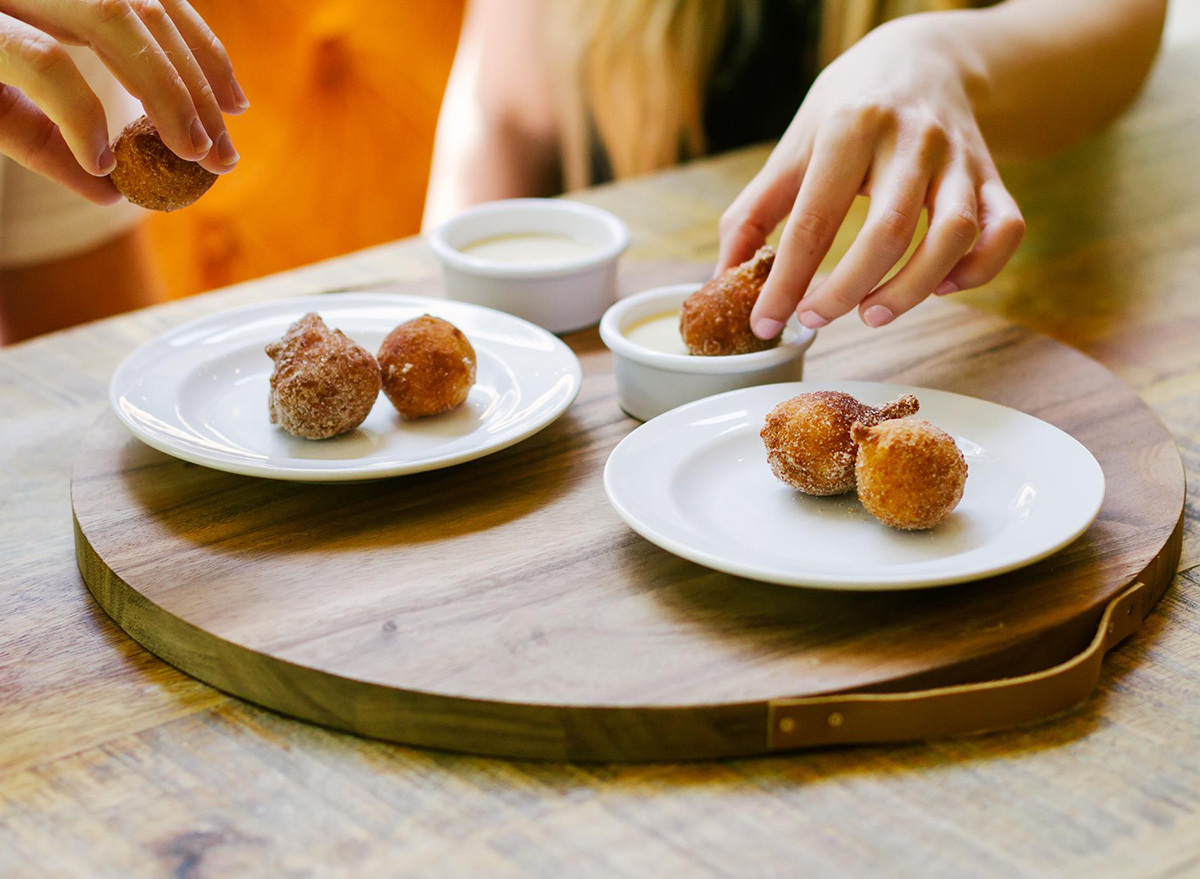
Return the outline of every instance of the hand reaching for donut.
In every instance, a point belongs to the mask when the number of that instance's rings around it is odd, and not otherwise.
[[[84,45],[94,51],[118,80],[142,104],[167,146],[176,154],[220,175],[231,170],[239,158],[224,124],[223,113],[236,114],[248,109],[247,101],[234,76],[230,60],[218,39],[186,0],[2,0],[0,12],[0,153],[96,202],[108,205],[121,197],[106,176],[115,167],[104,110],[63,46]]]
[[[977,121],[971,98],[972,89],[983,87],[974,71],[946,47],[935,16],[912,16],[880,27],[838,58],[821,74],[765,166],[725,212],[720,227],[721,244],[718,271],[748,259],[786,215],[777,257],[750,319],[758,338],[774,338],[794,309],[805,327],[817,328],[857,308],[863,322],[872,327],[885,325],[930,295],[974,287],[992,279],[1012,256],[1025,233],[1022,215],[1001,180]],[[871,197],[865,226],[830,275],[810,289],[813,279],[856,195]],[[883,280],[908,251],[923,208],[929,211],[928,233],[905,265],[891,279]]]

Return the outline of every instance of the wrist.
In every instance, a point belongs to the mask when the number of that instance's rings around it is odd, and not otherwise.
[[[982,10],[956,10],[918,13],[894,19],[877,28],[868,37],[878,34],[899,46],[907,58],[920,58],[926,80],[931,76],[944,83],[958,88],[976,114],[987,105],[993,90],[988,68],[974,37]]]

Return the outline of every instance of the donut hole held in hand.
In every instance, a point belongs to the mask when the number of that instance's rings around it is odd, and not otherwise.
[[[132,203],[152,210],[168,212],[192,205],[211,188],[218,177],[197,163],[180,158],[166,146],[152,122],[144,116],[129,124],[110,145],[117,163],[109,177],[119,192]]]
[[[707,356],[737,355],[771,349],[779,344],[781,335],[769,340],[759,339],[751,330],[750,315],[774,262],[775,250],[765,245],[747,262],[729,269],[707,282],[683,303],[680,318],[680,333],[689,352],[694,355]]]

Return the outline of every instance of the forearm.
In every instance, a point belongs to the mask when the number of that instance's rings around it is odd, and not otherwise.
[[[1000,155],[1037,155],[1061,149],[1103,127],[1131,102],[1145,80],[1159,45],[1167,0],[1009,0],[988,9],[922,15],[929,39],[946,51],[962,72],[980,127],[992,151]]]
[[[451,124],[445,117],[440,121],[421,227],[426,231],[472,205],[499,198],[548,196],[558,193],[557,153],[553,143],[541,142],[500,121],[486,121],[468,107],[463,118]]]
[[[545,53],[538,25],[541,13],[540,0],[471,0],[466,11],[463,31],[441,109],[422,227],[428,229],[473,204],[498,198],[555,194],[558,189],[559,168],[554,107],[549,80],[540,57]]]

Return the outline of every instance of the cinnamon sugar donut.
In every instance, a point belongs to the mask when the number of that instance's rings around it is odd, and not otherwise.
[[[915,397],[906,394],[878,409],[865,405],[849,394],[836,391],[817,391],[802,394],[781,403],[769,413],[760,434],[768,453],[768,463],[778,479],[804,493],[819,496],[836,495],[851,491],[855,486],[856,444],[850,433],[854,423],[872,425],[913,414],[920,406]]]
[[[888,526],[903,530],[921,530],[935,527],[950,514],[962,498],[968,469],[964,456],[948,434],[926,421],[913,419],[887,421],[871,427],[856,422],[851,431],[857,445],[856,472],[858,495],[866,510]]]
[[[165,145],[152,122],[145,115],[128,125],[110,145],[117,163],[109,176],[117,190],[134,204],[153,210],[168,212],[191,205],[207,192],[218,177],[197,163],[180,158]]]
[[[773,247],[764,246],[747,262],[729,269],[706,283],[683,303],[680,319],[680,333],[689,351],[692,355],[711,356],[741,354],[770,349],[778,345],[780,336],[770,340],[761,340],[750,329],[750,314],[776,257]]]
[[[386,337],[378,353],[384,392],[395,408],[405,417],[415,418],[438,414],[453,409],[465,401],[476,377],[476,352],[466,337],[454,324],[427,314],[399,325]]]
[[[380,369],[370,352],[355,343],[338,330],[329,330],[317,313],[308,313],[292,324],[282,339],[266,346],[266,352],[275,363],[270,382],[269,411],[271,423],[278,424],[291,434],[308,439],[324,439],[351,431],[365,421],[380,391]]]

